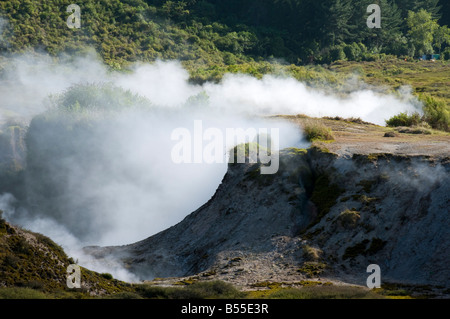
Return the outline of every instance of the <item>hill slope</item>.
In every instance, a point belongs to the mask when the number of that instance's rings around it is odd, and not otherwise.
[[[432,156],[426,147],[414,148],[415,139],[425,138],[399,133],[403,143],[410,146],[399,150],[391,148],[389,153],[384,149],[371,148],[371,152],[360,153],[341,137],[337,136],[335,143],[325,144],[337,153],[328,151],[318,142],[308,150],[289,149],[281,151],[281,169],[273,176],[258,175],[259,164],[251,164],[231,166],[214,196],[209,201],[178,224],[145,240],[129,245],[117,247],[90,247],[85,250],[99,258],[118,258],[131,271],[146,279],[157,277],[186,276],[197,275],[223,279],[242,286],[254,285],[261,281],[284,282],[297,282],[308,278],[333,280],[364,285],[367,278],[366,267],[374,263],[380,265],[383,281],[422,285],[432,285],[448,288],[449,230],[450,162],[448,156],[449,136],[444,134],[441,142],[446,148],[435,149]],[[386,128],[342,121],[329,121],[348,131],[365,130],[366,137],[360,136],[359,143],[364,144],[370,139],[389,139],[382,136]],[[411,150],[403,155],[402,150]]]
[[[0,289],[6,287],[10,288],[14,287],[29,288],[35,290],[31,293],[31,298],[83,298],[115,293],[129,290],[127,284],[81,267],[81,289],[68,289],[66,284],[68,275],[67,268],[70,264],[75,264],[74,260],[66,255],[62,248],[56,244],[49,238],[41,234],[32,232],[13,225],[2,219],[0,210]],[[30,298],[30,292],[24,290],[14,298]],[[13,291],[1,292],[2,298],[12,295]]]

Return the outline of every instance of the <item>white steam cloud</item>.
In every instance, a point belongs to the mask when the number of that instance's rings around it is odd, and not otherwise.
[[[109,82],[147,98],[155,105],[163,107],[152,115],[131,111],[112,121],[107,133],[97,145],[108,160],[108,171],[94,158],[85,159],[92,164],[89,171],[78,171],[78,162],[68,159],[64,171],[67,178],[66,191],[67,207],[78,207],[77,212],[65,211],[64,223],[59,223],[51,216],[35,215],[32,208],[15,212],[12,203],[14,199],[7,195],[0,197],[0,205],[8,219],[50,237],[63,246],[67,252],[85,266],[94,270],[112,273],[116,278],[133,281],[134,277],[113,263],[99,265],[81,253],[80,248],[86,245],[117,245],[131,243],[145,238],[173,225],[206,202],[214,193],[227,169],[227,164],[173,164],[170,155],[174,142],[170,140],[172,131],[179,127],[192,128],[195,119],[202,119],[205,127],[228,128],[280,128],[280,147],[302,147],[306,145],[298,128],[286,123],[260,118],[256,115],[285,114],[304,114],[312,116],[328,116],[359,117],[366,121],[383,125],[385,120],[400,112],[420,111],[408,91],[399,97],[382,95],[366,89],[353,92],[344,98],[314,90],[292,78],[267,76],[260,80],[244,75],[227,75],[220,84],[193,85],[188,82],[189,75],[179,62],[159,62],[137,65],[128,73],[110,72],[95,56],[62,58],[57,62],[47,56],[27,54],[9,60],[6,68],[1,72],[0,99],[0,123],[10,118],[19,118],[28,122],[32,117],[45,111],[47,96],[61,93],[75,84]],[[83,227],[90,230],[81,236],[74,230]]]
[[[409,90],[402,89],[397,96],[378,93],[369,89],[360,89],[350,93],[345,97],[327,94],[311,88],[292,78],[267,75],[262,80],[246,75],[232,74],[226,75],[220,84],[207,83],[203,86],[188,84],[189,73],[178,62],[172,61],[166,62],[158,61],[152,64],[141,64],[134,67],[131,73],[110,73],[93,53],[86,57],[63,57],[56,63],[52,58],[43,55],[27,54],[11,59],[2,73],[2,84],[0,88],[0,109],[4,117],[6,114],[30,118],[44,110],[43,100],[50,94],[60,93],[72,85],[80,83],[110,82],[148,98],[156,105],[172,107],[180,107],[192,96],[204,91],[209,98],[211,108],[230,109],[234,112],[246,112],[252,114],[302,114],[319,117],[324,116],[359,117],[363,120],[380,125],[385,125],[385,120],[401,112],[421,112],[420,105]]]

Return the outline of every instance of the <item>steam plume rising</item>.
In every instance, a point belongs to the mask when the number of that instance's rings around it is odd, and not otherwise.
[[[255,115],[284,114],[304,114],[314,116],[360,117],[366,121],[383,124],[384,120],[400,112],[419,110],[408,93],[400,98],[387,95],[381,95],[367,89],[353,92],[345,98],[325,94],[293,79],[267,76],[260,80],[244,75],[227,75],[221,84],[192,85],[188,83],[189,74],[176,61],[137,65],[130,73],[111,73],[94,55],[83,57],[66,57],[57,62],[47,56],[25,55],[13,58],[2,74],[0,90],[0,123],[11,117],[29,121],[37,115],[48,116],[49,96],[61,94],[75,85],[90,83],[108,83],[146,98],[153,104],[150,110],[131,108],[106,116],[87,131],[79,132],[83,138],[73,139],[73,135],[51,134],[47,127],[31,124],[30,131],[41,152],[52,145],[72,145],[73,150],[82,152],[63,157],[49,151],[45,165],[50,183],[60,192],[53,198],[58,205],[46,210],[46,197],[38,196],[31,198],[27,209],[12,210],[12,197],[2,197],[3,208],[7,210],[9,219],[52,237],[70,253],[79,254],[81,262],[91,263],[77,250],[84,245],[119,245],[141,240],[174,224],[207,201],[213,194],[226,171],[226,164],[194,164],[178,165],[171,162],[171,132],[178,127],[191,128],[195,119],[202,119],[205,126],[223,129],[230,127],[279,127],[281,147],[302,147],[307,145],[298,129],[287,123],[259,118]],[[29,187],[42,188],[40,175],[29,175]],[[127,273],[111,264],[114,275],[130,280]],[[94,270],[101,266],[92,264]]]

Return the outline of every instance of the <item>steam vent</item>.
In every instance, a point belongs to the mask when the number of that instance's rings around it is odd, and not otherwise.
[[[443,141],[441,145],[432,145],[425,137],[411,143],[404,143],[406,135],[394,141],[384,142],[383,129],[378,126],[323,119],[338,132],[334,144],[318,143],[307,149],[287,148],[280,151],[280,171],[274,175],[260,175],[260,164],[230,165],[219,187],[210,200],[175,226],[134,244],[115,247],[90,247],[85,250],[98,258],[112,258],[121,261],[124,266],[143,280],[165,277],[186,277],[215,278],[232,282],[237,285],[250,286],[267,280],[293,283],[313,278],[322,281],[366,284],[366,267],[371,264],[379,265],[385,281],[415,285],[438,285],[446,281],[450,274],[446,265],[449,259],[449,216],[448,205],[450,198],[448,143]],[[398,149],[397,153],[368,153],[381,144],[387,150]],[[420,155],[418,147],[426,144],[431,148],[426,150],[431,155]],[[348,133],[356,130],[355,140],[349,140]],[[296,122],[302,125],[302,119],[290,117]]]

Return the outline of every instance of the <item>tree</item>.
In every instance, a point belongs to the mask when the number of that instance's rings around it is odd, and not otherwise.
[[[410,41],[414,46],[416,50],[416,54],[420,55],[433,53],[433,36],[435,32],[439,27],[436,20],[432,20],[432,14],[421,8],[417,13],[410,11],[408,12],[407,25],[409,29],[408,34]]]
[[[186,9],[187,3],[183,1],[175,1],[167,0],[163,5],[161,9],[165,16],[166,15],[169,19],[173,18],[176,19],[180,19],[189,14],[189,10]]]
[[[402,23],[401,12],[396,4],[392,1],[380,0],[380,5],[382,12],[382,27],[374,31],[378,33],[378,37],[380,52],[383,47],[391,46],[396,43],[401,37],[400,27]]]
[[[436,29],[433,35],[433,44],[434,46],[438,51],[440,55],[442,51],[442,45],[445,44],[450,45],[450,29],[446,26],[441,26],[437,28]]]
[[[450,1],[446,0],[441,0],[440,4],[442,5],[441,12],[443,13],[441,18],[439,21],[440,24],[450,26]]]
[[[415,6],[414,9],[416,11],[420,11],[418,10],[423,9],[425,10],[431,14],[433,20],[438,20],[440,19],[442,15],[440,13],[441,7],[439,4],[439,0],[418,0],[414,1]]]
[[[359,2],[355,7],[355,15],[351,22],[353,24],[358,25],[358,36],[359,40],[364,42],[368,47],[377,51],[389,51],[401,38],[401,28],[402,22],[401,11],[394,1],[382,0],[364,0]],[[379,4],[381,11],[381,28],[377,28],[369,29],[366,24],[369,13],[366,12],[369,5],[374,3]]]
[[[304,21],[303,32],[300,32],[305,35],[304,42],[307,39],[311,41],[318,41],[322,47],[328,47],[340,44],[352,36],[352,30],[356,27],[349,23],[349,22],[353,14],[352,0],[326,0],[322,1],[312,0],[301,1],[301,21]]]
[[[329,45],[333,45],[340,44],[344,42],[351,36],[353,27],[348,23],[353,14],[352,7],[352,0],[332,0],[330,1],[321,1],[324,18],[322,21],[324,27],[323,34],[325,43]]]
[[[402,17],[407,18],[409,11],[418,12],[421,8],[431,13],[433,19],[440,19],[441,17],[440,11],[442,6],[440,5],[439,0],[396,0],[395,2],[402,11],[403,12]]]

